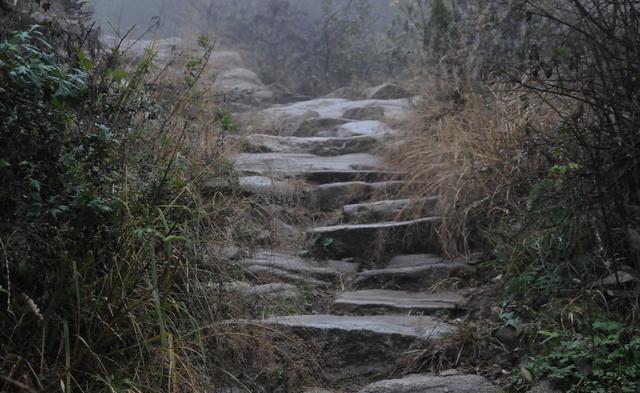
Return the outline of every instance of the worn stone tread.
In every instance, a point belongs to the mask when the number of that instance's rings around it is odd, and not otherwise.
[[[259,134],[254,134],[244,137],[242,146],[244,152],[255,153],[295,153],[312,154],[320,156],[333,156],[366,152],[375,149],[379,144],[378,140],[369,136],[358,136],[342,138],[334,137],[304,137],[282,136]]]
[[[446,376],[424,375],[413,374],[402,378],[379,381],[368,386],[359,391],[358,393],[500,393],[503,391],[489,382],[486,378],[475,375],[458,375]]]
[[[347,313],[365,312],[372,310],[388,310],[402,312],[414,312],[433,313],[439,311],[449,311],[458,309],[464,304],[464,297],[461,293],[455,292],[437,293],[433,294],[429,293],[415,293],[402,291],[378,289],[372,290],[364,290],[349,292],[345,292],[337,295],[332,308],[338,312]]]
[[[466,264],[457,262],[444,262],[440,263],[432,263],[420,265],[403,267],[395,267],[380,269],[374,269],[362,271],[354,280],[351,284],[353,288],[358,289],[388,288],[411,289],[415,289],[428,288],[448,278],[453,277],[462,272],[468,267]]]
[[[433,317],[424,316],[385,315],[375,316],[353,316],[331,315],[295,315],[291,316],[274,317],[255,322],[261,323],[325,331],[368,332],[385,335],[395,335],[409,337],[422,340],[428,340],[437,339],[454,331],[454,327]]]
[[[396,221],[366,224],[349,224],[332,226],[318,227],[307,230],[308,236],[318,239],[328,239],[325,251],[331,255],[339,258],[346,257],[355,257],[361,259],[367,259],[377,252],[382,252],[389,250],[396,252],[439,251],[439,246],[434,235],[434,226],[441,219],[437,217],[427,217],[418,219],[405,221]],[[375,246],[384,246],[379,251]]]
[[[367,200],[377,193],[386,194],[397,194],[401,189],[407,185],[407,181],[387,181],[370,183],[362,181],[352,181],[350,182],[345,182],[322,184],[314,187],[309,190],[309,201],[310,207],[323,211],[328,211],[340,208],[345,205]]]
[[[343,216],[347,222],[361,222],[374,220],[375,221],[395,220],[401,218],[409,218],[417,216],[425,217],[426,216],[433,216],[435,212],[434,209],[438,200],[437,196],[428,198],[389,200],[380,200],[380,201],[351,204],[343,206]]]

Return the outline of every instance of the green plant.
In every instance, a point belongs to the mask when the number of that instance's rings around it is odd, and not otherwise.
[[[0,178],[0,240],[2,317],[0,321],[0,390],[8,392],[27,390],[100,391],[119,392],[146,387],[183,385],[185,390],[200,383],[192,378],[197,361],[187,359],[187,347],[195,321],[190,317],[180,290],[180,274],[191,264],[193,249],[189,240],[200,235],[204,215],[193,192],[195,175],[187,169],[187,146],[176,125],[180,107],[189,97],[189,89],[153,102],[145,85],[152,67],[153,53],[148,51],[131,73],[120,69],[118,64],[90,58],[78,47],[67,57],[47,41],[48,29],[35,26],[0,43]],[[148,122],[152,111],[160,123]]]
[[[565,331],[557,332],[541,332],[546,338],[546,346],[552,348],[533,359],[528,367],[538,379],[549,378],[564,388],[566,392],[573,393],[587,392],[592,393],[632,393],[640,390],[640,329],[627,327],[617,322],[604,320],[592,323],[592,331],[586,335],[574,335]]]

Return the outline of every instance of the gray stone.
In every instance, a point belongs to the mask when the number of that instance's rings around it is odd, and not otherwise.
[[[331,118],[336,119],[343,118],[343,114],[350,109],[369,107],[380,107],[384,109],[385,113],[385,118],[392,119],[401,119],[411,107],[411,101],[408,99],[384,100],[373,99],[352,101],[351,100],[335,98],[320,98],[318,99],[294,103],[287,105],[277,106],[264,110],[263,114],[270,118],[285,119],[301,115],[305,113],[312,112],[316,113],[318,118]]]
[[[444,336],[450,334],[454,331],[453,327],[437,319],[425,316],[348,316],[326,315],[298,315],[296,316],[275,317],[260,321],[253,321],[254,324],[272,326],[271,330],[279,331],[278,336],[283,337],[295,335],[314,347],[313,352],[323,355],[319,358],[322,368],[331,375],[334,381],[360,376],[365,376],[377,374],[388,368],[393,368],[397,360],[410,348],[419,348],[435,344]]]
[[[292,196],[300,192],[305,191],[297,185],[288,181],[278,180],[263,176],[243,176],[238,179],[239,188],[246,193],[255,194],[266,196]]]
[[[343,216],[347,222],[356,222],[360,223],[408,219],[419,217],[433,216],[435,207],[438,200],[437,196],[429,198],[422,198],[415,200],[408,199],[396,200],[387,200],[370,203],[362,203],[343,206]]]
[[[453,332],[454,328],[450,325],[437,319],[427,316],[384,315],[376,316],[351,316],[329,315],[295,315],[291,316],[273,317],[261,322],[269,324],[327,332],[346,333],[351,332],[357,334],[363,332],[367,332],[382,335],[396,336],[428,341],[439,338]]]
[[[464,295],[454,292],[430,294],[432,293],[421,293],[387,290],[375,289],[341,293],[335,297],[333,305],[333,309],[341,313],[357,313],[387,310],[405,313],[418,313],[431,314],[440,311],[451,311],[461,308],[464,302]]]
[[[328,288],[333,285],[329,282],[317,279],[301,274],[272,267],[255,265],[246,267],[246,271],[252,275],[256,279],[262,282],[280,281],[284,281],[307,285],[313,287]]]
[[[542,381],[532,388],[528,393],[562,393],[561,390],[555,388],[551,382],[549,381]]]
[[[370,136],[382,140],[394,134],[396,132],[387,125],[379,121],[373,120],[367,120],[363,121],[359,121],[349,122],[342,125],[338,126],[335,135],[338,137],[368,136]]]
[[[356,120],[383,120],[385,117],[385,107],[371,106],[369,107],[360,107],[352,108],[347,110],[343,113],[343,117],[347,119]]]
[[[639,278],[627,272],[623,271],[619,271],[606,277],[602,281],[602,286],[613,287],[639,281]]]
[[[331,267],[325,266],[320,266],[320,262],[313,261],[296,256],[277,252],[269,250],[259,250],[254,256],[240,260],[238,264],[246,267],[257,266],[272,268],[316,278],[326,281],[337,281],[343,275],[352,273],[352,267],[348,266],[341,267],[338,263]]]
[[[367,99],[398,99],[411,97],[413,95],[408,91],[399,85],[388,83],[373,87],[365,90],[364,94]]]
[[[296,128],[291,127],[287,134],[289,134],[300,137],[324,136],[327,137],[336,136],[336,132],[338,127],[349,122],[349,119],[339,118],[333,118],[311,117],[313,118],[308,118],[299,123]]]
[[[358,182],[347,182],[324,184],[313,188],[309,193],[310,204],[313,208],[324,211],[327,211],[342,207],[347,204],[368,199],[375,193],[386,193],[395,194],[401,190],[407,183],[403,181],[392,181],[372,183]]]
[[[301,177],[309,180],[323,183],[361,177],[372,178],[379,178],[394,174],[394,172],[382,168],[382,160],[370,154],[362,153],[328,157],[322,157],[310,154],[288,153],[261,153],[255,154],[243,153],[234,157],[234,166],[237,171],[243,174],[252,175],[287,177]]]
[[[323,98],[337,98],[353,100],[357,100],[363,98],[362,93],[359,89],[351,87],[342,87],[324,96]]]
[[[410,375],[403,378],[390,380],[381,381],[370,385],[359,391],[359,393],[499,393],[503,391],[492,384],[483,377],[474,375],[438,376],[430,375]]]
[[[407,255],[399,255],[395,256],[391,259],[387,265],[387,268],[392,269],[400,268],[417,267],[422,267],[444,263],[443,258],[438,255],[434,254],[411,254]]]
[[[452,262],[444,262],[442,263],[432,263],[414,266],[367,270],[360,273],[352,283],[352,287],[358,289],[388,288],[411,289],[426,289],[446,279],[457,275],[464,272],[467,267],[467,264]]]
[[[243,68],[235,68],[222,72],[216,79],[215,86],[220,93],[227,94],[234,92],[248,92],[252,93],[264,89],[262,82],[256,73],[250,70]]]
[[[245,152],[256,153],[306,153],[321,156],[334,156],[348,154],[365,152],[373,149],[378,145],[378,141],[374,138],[366,136],[362,136],[345,138],[321,137],[291,137],[260,134],[253,134],[244,138],[243,149]]]
[[[273,241],[279,242],[292,241],[297,239],[301,237],[302,232],[296,227],[290,224],[289,224],[278,218],[272,218],[269,223],[269,226]]]
[[[323,251],[334,257],[340,258],[349,257],[355,257],[362,261],[379,256],[387,252],[401,253],[406,252],[439,251],[439,246],[435,237],[434,226],[439,222],[439,218],[432,217],[408,221],[389,222],[370,224],[357,224],[320,227],[308,230],[307,233],[320,244],[326,244]]]
[[[335,391],[331,390],[324,389],[320,388],[308,388],[304,389],[303,393],[335,393]]]
[[[212,52],[207,64],[207,66],[215,71],[227,71],[235,68],[239,68],[243,66],[243,60],[240,54],[236,52],[230,51],[216,51]]]

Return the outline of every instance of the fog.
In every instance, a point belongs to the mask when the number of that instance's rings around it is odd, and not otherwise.
[[[241,52],[251,68],[257,72],[265,83],[278,83],[298,92],[313,94],[358,81],[369,82],[387,79],[392,70],[396,58],[390,55],[393,50],[385,36],[392,20],[392,7],[389,0],[184,0],[180,1],[160,0],[97,0],[95,4],[95,18],[104,35],[121,36],[133,28],[130,39],[148,38],[179,37],[194,41],[197,36],[205,35],[216,41],[216,48]]]
[[[116,35],[121,34],[134,26],[137,33],[145,32],[153,27],[153,33],[156,37],[179,36],[217,32],[225,26],[225,17],[232,13],[246,13],[245,17],[250,17],[261,7],[269,6],[277,7],[286,2],[290,9],[287,11],[299,13],[301,20],[306,18],[317,19],[322,17],[326,6],[333,8],[343,7],[351,3],[361,3],[369,7],[371,11],[371,17],[368,22],[371,27],[379,31],[385,29],[391,20],[390,0],[233,0],[106,0],[95,0],[94,4],[95,14],[95,19],[102,28],[103,34]]]

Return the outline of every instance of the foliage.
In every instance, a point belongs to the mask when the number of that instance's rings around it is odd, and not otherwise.
[[[621,392],[628,393],[637,392],[640,388],[640,330],[632,328],[626,328],[618,322],[606,321],[593,322],[591,334],[586,336],[569,334],[565,332],[544,332],[548,341],[547,346],[552,348],[545,353],[536,357],[529,366],[534,375],[540,378],[548,378],[557,383],[569,393],[588,392],[592,393]]]
[[[203,62],[188,68],[184,87],[174,96],[155,101],[144,87],[155,55],[149,50],[132,72],[117,67],[118,47],[109,57],[93,60],[78,46],[66,55],[49,44],[41,27],[33,27],[0,44],[0,87],[3,99],[0,103],[0,180],[4,186],[0,192],[0,257],[3,262],[0,297],[4,309],[0,318],[0,371],[2,392],[41,390],[123,391],[156,389],[160,386],[179,386],[196,389],[201,382],[193,377],[199,366],[189,358],[183,332],[195,328],[180,293],[178,276],[190,265],[195,229],[205,224],[197,200],[187,198],[195,184],[185,137],[186,127],[179,127],[178,109],[185,104],[212,48],[204,43]]]

